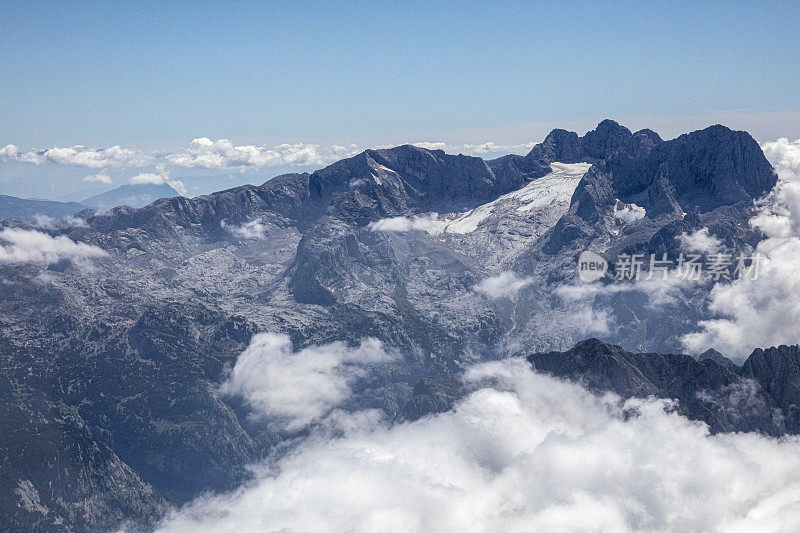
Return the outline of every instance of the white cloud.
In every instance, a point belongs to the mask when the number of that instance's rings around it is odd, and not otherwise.
[[[486,278],[481,281],[473,287],[473,291],[493,299],[503,297],[514,297],[519,291],[533,282],[532,278],[520,278],[514,272],[508,271],[504,271],[496,275]]]
[[[64,259],[80,261],[107,255],[105,251],[95,246],[83,243],[77,243],[65,236],[53,237],[47,234],[33,230],[7,228],[0,231],[0,242],[9,243],[0,247],[0,263],[25,263],[29,262],[40,263],[49,263]]]
[[[688,290],[703,282],[703,279],[694,280],[674,269],[668,271],[665,276],[663,272],[658,273],[642,272],[642,277],[632,282],[620,282],[608,284],[598,283],[577,283],[558,286],[555,292],[565,303],[574,303],[583,302],[589,306],[597,296],[609,296],[614,294],[640,292],[648,297],[648,308],[655,309],[678,303],[682,298],[682,292]]]
[[[757,245],[757,252],[762,254],[758,275],[738,279],[729,284],[717,284],[711,292],[709,307],[719,317],[699,323],[699,330],[683,337],[683,341],[688,349],[698,352],[713,347],[739,360],[744,359],[754,348],[800,343],[800,220],[800,141],[789,143],[785,138],[762,146],[766,155],[778,172],[778,184],[759,205],[761,212],[750,221],[752,225],[761,229],[767,237]]]
[[[558,337],[569,332],[573,341],[591,336],[609,334],[617,323],[618,306],[609,303],[609,298],[619,294],[640,294],[646,297],[645,307],[651,311],[664,312],[668,307],[677,306],[686,302],[690,294],[696,293],[697,289],[704,281],[690,279],[673,269],[668,272],[666,277],[661,273],[654,273],[648,280],[649,272],[643,273],[641,279],[629,282],[604,283],[597,281],[588,283],[576,280],[572,283],[559,285],[552,294],[561,301],[559,306],[542,318],[547,327],[537,323],[538,329],[557,332]]]
[[[222,386],[223,393],[241,396],[257,415],[265,417],[290,431],[297,430],[321,418],[351,395],[350,383],[363,373],[366,365],[388,361],[390,357],[378,339],[365,339],[359,346],[352,348],[340,342],[310,347],[294,352],[288,335],[271,333],[262,333],[253,337],[249,346],[238,358],[230,377]]]
[[[194,139],[189,147],[181,152],[170,154],[165,158],[168,163],[185,167],[217,168],[279,166],[320,166],[354,154],[358,151],[354,145],[346,146],[333,145],[327,148],[313,144],[284,144],[275,146],[235,145],[229,140],[225,139],[214,140],[204,137]]]
[[[112,184],[113,182],[112,178],[108,174],[102,173],[91,175],[83,178],[83,181],[90,182],[108,184]]]
[[[16,159],[20,151],[18,147],[12,144],[9,144],[0,149],[0,161],[4,161]]]
[[[62,220],[61,225],[65,227],[88,227],[88,224],[85,219],[78,217],[73,216],[69,215]]]
[[[129,183],[135,185],[158,185],[167,184],[182,196],[186,196],[188,193],[186,186],[182,181],[171,179],[168,172],[163,172],[163,167],[159,164],[157,173],[140,173],[132,177],[128,181]]]
[[[702,254],[718,253],[722,248],[722,242],[716,237],[710,234],[707,227],[698,230],[690,234],[684,233],[678,236],[682,248],[687,251],[692,252],[698,252]]]
[[[158,185],[166,183],[170,179],[166,175],[154,173],[139,173],[129,179],[129,183],[134,185],[149,184],[153,184]]]
[[[38,164],[49,162],[58,164],[94,168],[137,166],[145,166],[153,163],[153,157],[134,150],[123,148],[117,145],[107,148],[88,148],[80,145],[64,148],[55,147],[37,151],[22,152],[19,148],[13,145],[8,145],[0,151],[0,158],[4,160],[14,160]]]
[[[170,179],[167,183],[176,191],[183,196],[188,196],[188,191],[185,185],[182,181]]]
[[[442,233],[448,225],[447,221],[438,219],[438,214],[433,214],[428,216],[408,217],[395,217],[382,219],[368,224],[368,228],[372,231],[393,232],[424,231],[432,235],[438,235]]]
[[[414,146],[430,150],[444,150],[447,145],[443,142],[434,142],[422,141],[424,142],[419,142],[409,143]]]
[[[746,277],[727,284],[718,284],[711,290],[709,309],[721,317],[699,322],[700,331],[685,335],[682,340],[688,349],[697,353],[713,347],[736,360],[743,360],[754,348],[800,343],[800,242],[800,238],[766,240],[758,246],[758,250],[763,256],[757,279]]]
[[[709,434],[707,427],[672,412],[670,401],[633,399],[623,402],[611,395],[596,396],[577,385],[536,374],[525,361],[514,359],[477,366],[466,373],[475,390],[452,411],[392,427],[376,422],[374,417],[360,415],[339,437],[316,432],[276,463],[266,462],[256,469],[256,480],[226,494],[203,496],[159,525],[159,531],[436,531],[715,531],[792,530],[800,518],[800,441],[796,438],[772,439],[756,434]]]
[[[790,142],[785,138],[779,138],[778,140],[766,143],[761,146],[765,155],[772,165],[777,169],[790,169],[796,171],[800,171],[800,139]]]
[[[229,231],[233,235],[242,239],[262,239],[266,237],[267,233],[267,227],[259,220],[254,220],[239,226],[232,226],[227,224],[223,221],[221,222],[221,226]]]
[[[100,169],[105,168],[140,167],[163,164],[185,167],[212,168],[288,166],[321,166],[354,155],[360,151],[356,145],[343,146],[333,145],[326,147],[314,144],[295,143],[272,146],[236,145],[226,139],[212,140],[204,137],[193,140],[188,148],[175,153],[146,153],[117,146],[95,149],[78,145],[67,148],[55,147],[37,151],[22,152],[17,146],[10,144],[0,149],[0,161],[18,161],[39,164],[46,162]]]
[[[526,154],[535,146],[536,142],[530,142],[519,144],[514,144],[510,145],[504,144],[498,144],[490,141],[479,144],[466,144],[461,146],[458,152],[467,155],[481,156],[486,155],[511,154]],[[455,151],[455,146],[451,151]]]
[[[455,154],[460,154],[483,157],[483,156],[494,157],[505,154],[526,154],[535,146],[536,142],[529,142],[517,144],[498,144],[491,141],[475,144],[449,144],[445,142],[439,142],[423,141],[421,142],[412,142],[407,144],[430,150],[442,150],[448,153]],[[388,148],[392,147],[390,144],[382,148]]]
[[[37,227],[44,229],[49,229],[77,227],[88,227],[87,223],[84,219],[68,215],[64,219],[59,221],[49,216],[42,214],[37,214],[34,219]]]
[[[57,226],[57,221],[52,217],[42,214],[37,214],[34,218],[34,224],[38,227],[45,229],[53,229]]]

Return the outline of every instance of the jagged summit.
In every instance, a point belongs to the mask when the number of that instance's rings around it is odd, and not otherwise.
[[[776,185],[777,176],[758,144],[748,133],[721,126],[711,127],[683,135],[666,142],[649,130],[643,130],[631,136],[625,144],[605,159],[596,163],[586,174],[574,193],[569,211],[555,227],[546,249],[550,253],[557,253],[572,242],[586,245],[586,240],[615,232],[615,207],[618,202],[635,205],[645,210],[648,221],[661,217],[663,224],[684,219],[686,213],[703,215],[721,207],[728,207],[745,219],[755,200],[763,196]]]

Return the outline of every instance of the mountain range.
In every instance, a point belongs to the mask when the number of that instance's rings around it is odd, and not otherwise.
[[[158,199],[180,196],[178,192],[169,185],[165,184],[129,184],[123,185],[85,199],[80,202],[62,202],[39,199],[24,199],[6,195],[0,195],[0,220],[13,219],[29,223],[37,222],[37,217],[43,216],[56,221],[83,212],[81,216],[89,216],[88,209],[103,211],[119,206],[142,207],[149,204]]]
[[[284,448],[302,431],[257,419],[245,397],[219,392],[256,332],[287,334],[296,352],[337,341],[348,347],[373,337],[398,356],[352,375],[352,394],[339,406],[344,409],[380,409],[390,421],[414,420],[450,408],[465,392],[459,377],[473,362],[524,356],[536,370],[626,397],[649,396],[676,399],[681,413],[706,423],[713,432],[756,431],[771,435],[797,434],[800,352],[796,345],[755,350],[740,367],[717,352],[685,356],[679,340],[709,314],[699,302],[713,287],[708,281],[695,284],[665,306],[652,306],[636,291],[600,291],[591,303],[565,301],[564,291],[576,291],[575,262],[579,253],[590,249],[604,256],[680,254],[687,235],[704,232],[733,253],[751,251],[763,236],[747,223],[755,213],[755,201],[773,189],[778,177],[755,140],[747,133],[716,125],[666,141],[650,130],[632,131],[607,119],[585,135],[555,129],[525,156],[511,155],[491,160],[410,146],[367,151],[314,172],[280,175],[259,186],[247,185],[196,198],[161,198],[141,208],[119,207],[85,217],[85,225],[38,228],[15,221],[3,221],[0,231],[35,231],[98,249],[90,262],[55,258],[0,264],[4,282],[0,287],[0,460],[0,521],[12,528],[51,531],[151,528],[167,510],[205,493],[236,487],[251,475],[247,465]],[[591,311],[614,310],[614,323],[595,324]]]
[[[167,183],[160,184],[125,184],[110,190],[93,196],[80,202],[85,205],[101,211],[105,211],[114,207],[121,206],[127,206],[136,208],[145,206],[161,198],[167,198],[180,196],[180,194]]]
[[[33,199],[23,199],[6,195],[0,195],[0,220],[9,219],[15,219],[25,222],[32,223],[36,221],[36,217],[43,215],[55,219],[61,219],[74,214],[87,208],[87,206],[76,202],[59,202],[47,200]]]

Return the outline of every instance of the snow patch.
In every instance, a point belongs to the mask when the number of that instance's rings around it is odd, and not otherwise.
[[[588,163],[551,163],[552,172],[531,182],[521,189],[508,193],[490,202],[465,213],[446,226],[445,232],[459,234],[469,233],[476,230],[479,224],[490,216],[497,205],[504,202],[513,201],[520,204],[517,208],[517,212],[526,212],[559,202],[569,202],[580,180],[592,165]]]
[[[615,207],[615,219],[622,224],[629,224],[642,219],[646,214],[646,209],[633,203],[627,204],[617,200]]]
[[[458,234],[466,234],[475,231],[481,222],[489,218],[498,205],[511,202],[516,205],[517,212],[524,213],[560,202],[568,203],[582,177],[590,167],[589,163],[566,164],[562,163],[551,163],[552,172],[531,182],[521,189],[513,191],[464,213],[458,214],[450,220],[441,218],[437,212],[414,217],[395,217],[383,219],[370,223],[368,227],[374,231],[392,231],[396,232],[417,231],[425,231],[432,235],[439,235],[443,233]],[[375,165],[384,169],[381,165]]]

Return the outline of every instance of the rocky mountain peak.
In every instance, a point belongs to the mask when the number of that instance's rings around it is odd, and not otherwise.
[[[552,162],[557,161],[569,163],[581,161],[585,155],[581,145],[581,140],[577,133],[561,129],[555,129],[550,132],[542,143],[535,145],[525,157],[526,160],[548,165]]]
[[[730,369],[738,367],[735,363],[716,350],[711,348],[697,356],[697,360],[701,362],[706,361],[712,361],[721,366]]]
[[[622,348],[618,346],[606,343],[596,338],[590,338],[579,342],[572,348],[567,353],[581,354],[602,355],[610,356],[622,351]]]
[[[632,135],[629,129],[610,119],[606,119],[599,123],[595,129],[586,133],[581,140],[582,149],[587,158],[604,159],[622,149],[630,142]]]
[[[749,134],[717,125],[666,141],[650,130],[642,130],[630,136],[622,147],[612,151],[608,157],[597,162],[582,179],[572,198],[570,210],[555,227],[546,249],[550,253],[557,252],[577,239],[583,247],[586,239],[601,234],[613,233],[615,226],[614,209],[618,201],[644,208],[648,222],[660,217],[667,222],[682,219],[686,213],[705,214],[722,207],[728,208],[728,218],[736,218],[743,222],[748,218],[754,201],[768,192],[776,183],[777,177],[758,144]],[[603,127],[610,146],[617,146],[625,136],[624,131],[608,123]],[[626,231],[633,231],[634,226],[626,227]],[[728,227],[735,227],[738,223],[732,223]]]
[[[561,129],[555,129],[550,132],[542,143],[538,144],[525,156],[526,160],[548,165],[553,162],[571,163],[604,159],[626,146],[632,137],[630,130],[610,119],[604,119],[598,126],[581,137],[577,133]]]

